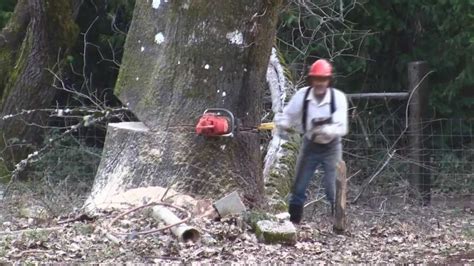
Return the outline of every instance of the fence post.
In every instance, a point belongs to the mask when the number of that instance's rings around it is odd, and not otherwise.
[[[409,113],[408,124],[409,152],[410,163],[409,179],[413,190],[417,196],[421,196],[422,204],[425,205],[429,204],[431,199],[431,177],[429,172],[424,164],[428,164],[429,155],[427,150],[423,150],[424,142],[426,142],[423,137],[423,126],[422,122],[424,117],[426,117],[429,94],[429,87],[426,75],[428,74],[429,68],[427,61],[417,61],[408,63],[408,81],[410,97],[409,100]]]

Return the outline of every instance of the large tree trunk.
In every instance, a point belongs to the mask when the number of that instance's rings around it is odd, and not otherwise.
[[[23,110],[29,110],[50,107],[55,91],[52,87],[53,77],[46,69],[57,71],[60,65],[58,61],[68,48],[73,45],[78,33],[78,29],[72,18],[72,8],[70,0],[45,1],[41,0],[20,0],[15,9],[12,19],[0,34],[0,117],[17,113]],[[17,119],[0,119],[0,151],[8,147],[0,156],[11,162],[17,161],[25,156],[29,146],[38,144],[41,140],[41,128],[29,125],[27,123],[43,124],[46,118],[43,113],[34,112]],[[10,143],[14,140],[21,140],[14,144]]]
[[[177,189],[202,195],[218,196],[232,188],[240,188],[248,202],[259,204],[264,195],[259,137],[256,133],[238,132],[234,138],[207,140],[194,134],[193,126],[206,108],[223,107],[231,110],[245,128],[260,124],[261,101],[271,47],[274,42],[279,1],[233,0],[210,1],[202,0],[175,0],[171,1],[137,1],[132,24],[128,35],[121,69],[116,88],[116,94],[151,131],[145,134],[154,140],[143,148],[155,154],[155,160],[133,164],[135,168],[146,164],[155,170],[127,169],[131,173],[143,173],[142,179],[151,180],[139,185],[169,184],[175,179]],[[95,197],[119,171],[117,167],[97,176],[89,202],[93,201]],[[116,156],[113,161],[141,160],[138,158],[125,158],[129,153],[119,151],[127,148],[127,143],[122,143],[117,152],[110,152],[115,147],[108,147],[106,142],[104,157]],[[115,181],[113,192],[118,192],[138,185],[122,173],[123,178]],[[123,132],[124,140],[135,133]]]

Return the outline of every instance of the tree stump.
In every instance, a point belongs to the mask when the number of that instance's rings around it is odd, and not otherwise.
[[[206,176],[208,172],[207,168],[197,169],[189,164],[192,160],[187,163],[179,159],[180,153],[188,151],[172,147],[179,147],[181,139],[161,132],[154,132],[141,122],[109,123],[101,162],[99,166],[91,192],[85,204],[87,211],[94,211],[98,205],[110,204],[109,200],[118,194],[134,188],[155,186],[166,187],[171,187],[181,192],[188,192],[194,195],[209,195],[213,198],[224,196],[228,191],[237,190],[246,186],[244,178],[240,183],[235,181],[238,177],[233,178],[232,174],[238,170],[238,165],[233,168],[227,164],[221,167],[226,171],[230,171],[226,174]],[[217,148],[213,154],[222,158],[230,155],[237,156],[224,149]],[[225,145],[197,139],[190,148],[196,145]],[[196,153],[195,157],[201,157],[211,158],[204,148],[201,153]],[[233,144],[227,144],[230,148]],[[217,161],[214,165],[219,165]]]
[[[336,192],[335,218],[333,229],[335,233],[340,234],[344,233],[346,229],[346,198],[347,188],[346,169],[346,165],[344,161],[340,161],[337,166]]]

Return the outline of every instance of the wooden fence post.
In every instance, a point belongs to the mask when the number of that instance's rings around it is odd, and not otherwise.
[[[409,112],[408,125],[409,151],[410,165],[409,178],[413,191],[416,192],[417,196],[421,196],[422,204],[425,205],[429,204],[431,199],[431,177],[424,163],[428,163],[428,150],[423,150],[424,143],[423,132],[423,119],[426,115],[427,111],[429,94],[429,87],[426,75],[428,74],[429,68],[427,61],[417,61],[408,63],[408,81],[410,97],[409,98]]]
[[[347,189],[346,164],[342,159],[337,165],[336,189],[335,217],[333,228],[333,232],[340,234],[344,233],[346,229],[346,197]]]

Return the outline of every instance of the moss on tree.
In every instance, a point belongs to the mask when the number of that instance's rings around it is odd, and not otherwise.
[[[280,167],[270,170],[269,179],[266,184],[266,196],[270,199],[269,206],[273,211],[287,211],[287,197],[291,191],[299,149],[301,139],[297,134],[293,134],[289,141],[282,145],[285,155],[281,157],[276,164]]]

